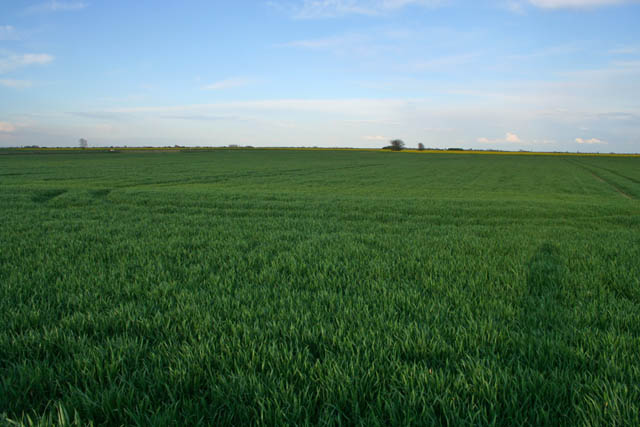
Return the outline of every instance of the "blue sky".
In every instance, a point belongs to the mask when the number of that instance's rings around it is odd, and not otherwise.
[[[619,0],[393,0],[177,1],[5,0],[0,3],[0,146],[76,146],[79,138],[87,138],[90,146],[131,145],[210,145],[380,147],[393,138],[402,138],[408,146],[485,148],[557,151],[640,152],[640,2]]]

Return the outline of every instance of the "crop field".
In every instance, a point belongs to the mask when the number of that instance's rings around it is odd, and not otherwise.
[[[640,157],[612,157],[268,150],[157,152],[1,152],[0,166],[0,424],[121,425],[536,425],[640,425]]]

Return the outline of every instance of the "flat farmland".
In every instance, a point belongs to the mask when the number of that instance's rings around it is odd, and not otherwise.
[[[636,425],[640,423],[640,157],[403,153],[359,151],[251,150],[104,152],[90,150],[62,152],[2,152],[0,165],[0,423],[83,425],[318,425]]]

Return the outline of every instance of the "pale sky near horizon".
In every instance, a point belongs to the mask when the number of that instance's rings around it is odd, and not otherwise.
[[[0,7],[0,146],[77,146],[78,138],[86,138],[91,146],[129,145],[209,145],[381,147],[394,138],[402,138],[408,146],[479,148],[483,149],[603,152],[640,152],[640,2],[631,0],[319,0],[247,1],[2,0]]]

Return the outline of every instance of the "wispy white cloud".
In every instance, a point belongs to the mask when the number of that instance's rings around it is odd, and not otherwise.
[[[51,0],[46,2],[35,4],[29,7],[24,11],[27,13],[43,13],[47,12],[68,11],[74,11],[83,9],[87,7],[87,3],[80,1],[63,1]]]
[[[486,54],[483,47],[474,48],[480,35],[480,31],[457,30],[447,27],[431,27],[427,28],[409,27],[396,29],[385,26],[377,26],[372,28],[351,29],[345,32],[329,34],[319,37],[294,39],[283,43],[277,43],[273,47],[308,51],[334,55],[347,64],[354,70],[361,70],[363,75],[369,75],[373,71],[392,71],[400,80],[408,73],[449,69],[479,60]],[[390,89],[385,83],[384,91]]]
[[[583,8],[603,6],[627,3],[634,3],[634,0],[529,0],[528,2],[537,7],[549,9],[572,8]]]
[[[404,68],[405,70],[416,71],[435,71],[442,70],[470,63],[481,55],[480,51],[460,54],[443,56],[420,61],[411,64]]]
[[[17,33],[14,27],[10,25],[0,25],[0,40],[18,40],[19,38]]]
[[[364,136],[363,139],[371,141],[386,141],[391,139],[387,137],[379,135],[366,135],[368,136]]]
[[[466,38],[467,34],[441,30],[425,31],[418,30],[388,31],[380,28],[366,31],[351,32],[316,38],[295,40],[275,45],[277,47],[326,53],[332,54],[348,62],[353,62],[353,66],[365,70],[369,70],[373,67],[379,68],[381,63],[387,64],[385,68],[401,74],[409,72],[440,71],[468,64],[478,59],[483,55],[482,51],[460,51],[461,46],[448,46],[452,39]],[[436,45],[447,45],[448,49],[448,53],[434,52],[425,49],[420,40],[429,40]],[[389,89],[388,82],[384,82],[382,89]],[[370,83],[363,83],[368,89],[372,88]]]
[[[0,132],[7,133],[11,133],[15,131],[15,126],[12,124],[8,122],[6,122],[0,121]]]
[[[514,133],[512,133],[508,132],[505,137],[505,142],[514,143],[521,143],[522,141],[519,136]]]
[[[521,144],[525,142],[516,134],[511,132],[507,132],[504,138],[491,139],[484,137],[476,138],[476,142],[483,144],[487,144],[496,143],[498,144],[507,143]]]
[[[372,60],[377,62],[397,52],[397,47],[391,42],[386,34],[378,34],[374,36],[370,33],[363,33],[352,32],[350,33],[340,34],[326,37],[296,40],[276,45],[276,47],[282,47],[303,50],[322,52],[331,54],[347,60],[351,60],[356,58],[360,61],[364,59]],[[362,61],[358,64],[362,66]]]
[[[503,4],[506,9],[518,14],[526,14],[527,8],[532,7],[550,10],[567,9],[590,9],[600,7],[617,5],[638,3],[638,0],[503,0]]]
[[[81,112],[70,112],[66,113],[74,116],[88,119],[105,120],[121,120],[126,118],[125,114],[114,112],[107,112],[101,111],[97,112],[91,111],[83,111]]]
[[[190,114],[182,114],[184,115],[177,114],[172,115],[162,115],[161,117],[168,119],[182,120],[203,121],[248,121],[248,119],[244,117],[240,117],[231,115],[224,115]]]
[[[531,59],[544,58],[554,56],[564,56],[584,50],[574,44],[564,44],[562,45],[552,46],[548,46],[537,50],[525,53],[510,55],[506,58],[514,60],[526,60]]]
[[[0,86],[19,89],[28,88],[32,86],[32,82],[30,81],[25,80],[7,79],[0,79]]]
[[[378,62],[384,62],[387,58],[391,56],[395,58],[399,51],[398,38],[399,34],[392,34],[382,31],[363,31],[361,32],[351,32],[316,38],[295,40],[275,45],[278,47],[329,53],[347,60],[357,59],[359,61],[366,59]],[[362,66],[362,61],[358,64]]]
[[[575,142],[579,143],[580,144],[606,144],[608,143],[597,138],[584,139],[582,138],[575,138]]]
[[[446,127],[427,127],[423,129],[423,131],[430,132],[438,133],[443,132],[452,132],[456,130],[454,128]]]
[[[613,112],[599,113],[594,115],[595,118],[607,120],[624,121],[631,121],[640,122],[640,115],[627,112],[617,112]],[[587,130],[589,129],[584,129]]]
[[[295,19],[311,19],[334,18],[349,15],[368,15],[372,16],[379,15],[403,8],[409,6],[415,6],[432,7],[441,4],[445,0],[302,0],[304,1],[291,2],[284,5],[273,1],[268,3],[274,7],[283,10]]]
[[[543,140],[534,139],[532,142],[532,144],[537,145],[553,145],[557,144],[557,141],[554,139],[541,139]]]
[[[393,121],[382,119],[351,119],[347,120],[342,120],[342,123],[350,124],[355,125],[363,125],[367,126],[374,125],[397,126],[401,125],[401,123],[397,121]]]
[[[270,111],[328,113],[355,115],[354,121],[363,116],[368,116],[373,120],[381,119],[387,121],[392,121],[392,112],[404,109],[413,102],[412,100],[398,99],[366,99],[352,98],[350,99],[274,99],[254,101],[246,101],[224,102],[209,104],[199,104],[168,106],[131,107],[112,109],[106,111],[128,113],[157,113],[194,112],[198,114],[208,113],[216,111]]]
[[[252,83],[252,80],[250,79],[239,77],[234,78],[230,78],[222,80],[203,86],[203,89],[208,90],[219,90],[228,89],[246,86]]]
[[[520,14],[524,14],[525,10],[522,0],[506,0],[505,4],[504,2],[504,7],[508,10],[515,13]]]
[[[614,55],[631,55],[640,54],[640,48],[639,48],[635,46],[624,46],[615,48],[609,50],[608,53]]]
[[[367,42],[368,38],[361,34],[344,34],[346,35],[341,35],[321,38],[296,40],[278,45],[284,47],[290,47],[321,50],[338,48],[343,49],[347,46],[352,45],[355,43],[360,43]]]
[[[31,53],[27,54],[9,54],[4,56],[0,56],[0,73],[5,73],[20,68],[32,65],[42,65],[47,64],[53,61],[54,57],[48,54],[36,54]]]

